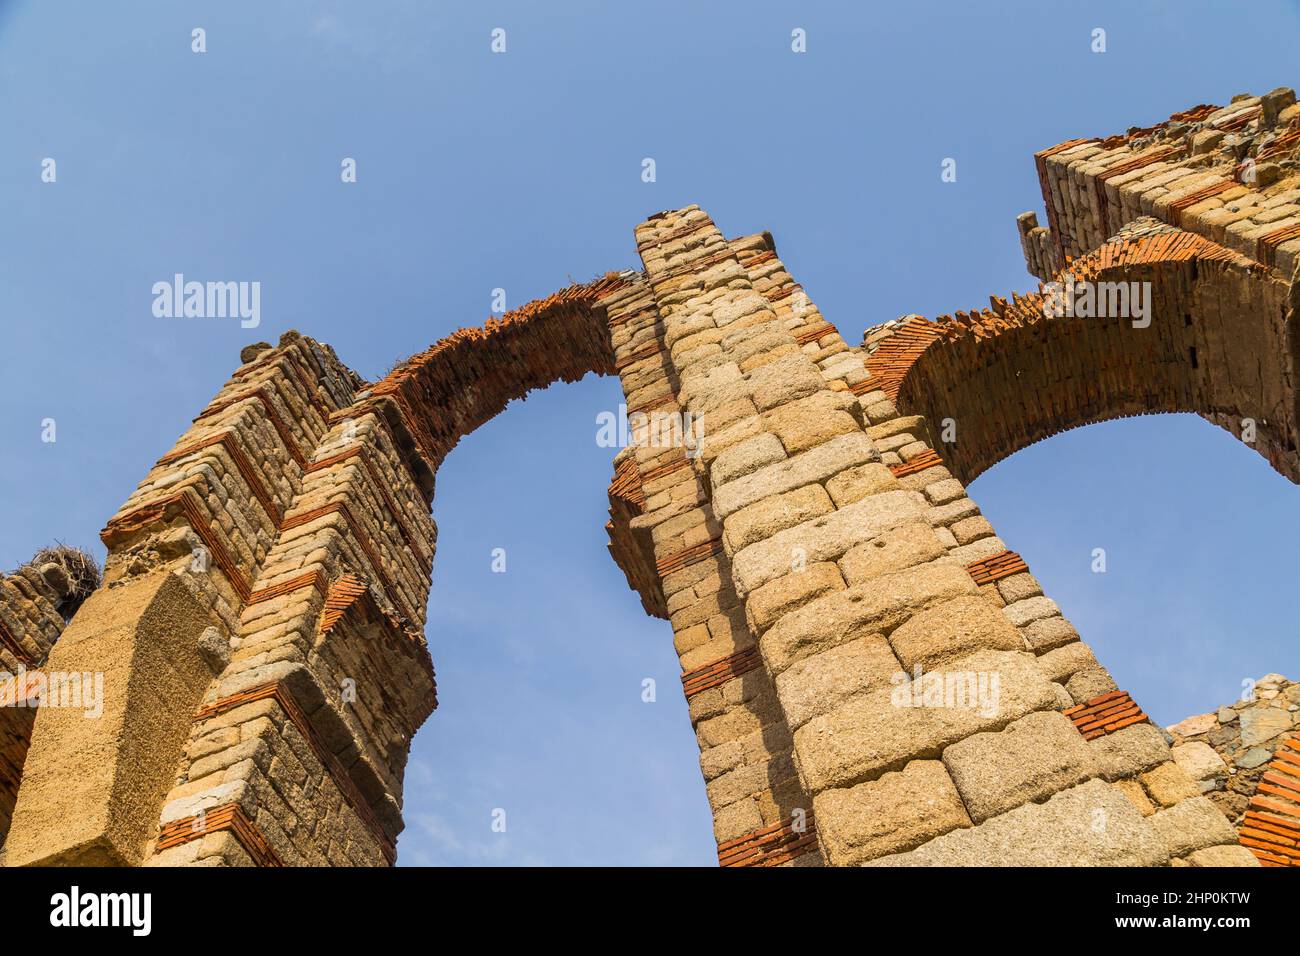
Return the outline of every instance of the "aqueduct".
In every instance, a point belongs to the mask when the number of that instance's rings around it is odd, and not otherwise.
[[[1150,296],[1148,317],[1050,309],[1051,286],[932,321],[913,316],[870,329],[862,346],[849,346],[785,269],[767,233],[728,240],[698,206],[657,214],[634,230],[643,269],[608,274],[441,341],[373,384],[362,381],[327,346],[295,333],[244,350],[241,366],[105,526],[105,581],[66,622],[59,589],[28,568],[0,581],[0,660],[13,679],[0,720],[0,836],[6,865],[386,865],[394,862],[405,764],[412,736],[437,705],[424,624],[437,535],[430,513],[436,470],[457,441],[532,389],[594,373],[619,375],[630,411],[691,414],[704,425],[698,453],[634,442],[615,457],[608,546],[649,613],[670,621],[723,865],[918,864],[1244,865],[1300,863],[1300,745],[1293,708],[1277,706],[1270,758],[1240,814],[1215,805],[1174,757],[1169,740],[1124,693],[965,492],[964,484],[1014,450],[1063,429],[1124,415],[1191,410],[1240,436],[1292,481],[1300,479],[1295,382],[1300,230],[1300,111],[1290,90],[1185,111],[1150,129],[1060,144],[1036,155],[1049,226],[1022,215],[1019,229],[1030,271],[1046,283],[1135,283]],[[103,674],[102,715],[44,704],[41,673]]]

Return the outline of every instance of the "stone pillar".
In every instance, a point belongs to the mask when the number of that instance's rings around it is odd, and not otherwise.
[[[138,865],[156,828],[158,805],[170,782],[196,703],[214,674],[201,649],[202,635],[216,620],[196,594],[174,575],[162,572],[138,577],[91,595],[57,643],[44,666],[47,673],[77,676],[82,705],[68,706],[73,700],[47,704],[38,711],[6,851],[6,865]],[[52,681],[48,693],[61,694]]]
[[[411,738],[436,705],[433,672],[423,630],[436,534],[415,464],[402,449],[400,417],[384,402],[361,401],[330,414],[330,426],[312,451],[297,495],[288,508],[242,613],[228,664],[208,692],[193,724],[176,781],[163,804],[155,864],[392,865],[401,828],[402,781]]]
[[[3,865],[5,844],[31,740],[36,713],[47,686],[40,671],[69,618],[99,584],[99,572],[92,559],[81,551],[60,546],[42,550],[29,562],[9,575],[0,574],[0,865]]]
[[[680,381],[669,353],[670,326],[662,320],[656,290],[642,281],[606,302],[617,371],[622,381],[634,443],[620,465],[636,488],[637,516],[630,519],[628,533],[638,539],[647,572],[629,569],[629,579],[646,595],[647,606],[671,620],[692,722],[695,729],[722,864],[819,864],[808,799],[800,786],[790,757],[791,740],[732,584],[731,564],[721,545],[720,528],[707,503],[706,450],[694,444],[694,434],[679,397]],[[714,421],[750,413],[745,405],[715,412]],[[708,219],[697,210],[687,212],[688,224]],[[649,256],[653,238],[641,246]],[[682,434],[686,441],[660,440]]]
[[[361,382],[325,347],[291,332],[277,346],[246,349],[245,363],[107,525],[106,583],[77,614],[50,657],[48,668],[102,675],[104,714],[96,721],[66,709],[44,708],[37,719],[6,851],[8,863],[390,863],[400,822],[400,782],[411,735],[433,706],[433,675],[422,634],[433,542],[426,477],[410,459],[399,419],[382,401],[360,406],[354,393]]]
[[[1214,809],[1186,785],[1161,735],[1122,694],[944,467],[924,418],[900,415],[853,354],[761,243],[747,247],[748,268],[703,213],[690,207],[650,219],[636,234],[661,317],[669,378],[677,380],[680,406],[702,419],[706,502],[655,528],[657,557],[703,543],[727,557],[721,589],[738,600],[749,632],[709,651],[710,659],[754,645],[777,699],[769,722],[791,732],[793,764],[815,812],[815,832],[828,863],[864,862],[1157,864],[1235,838],[1204,813]],[[1143,804],[1131,785],[1141,773],[1145,794],[1159,793],[1156,804]],[[674,620],[680,641],[688,622]]]

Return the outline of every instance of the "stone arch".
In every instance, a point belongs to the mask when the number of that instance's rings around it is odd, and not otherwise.
[[[1293,343],[1290,286],[1263,265],[1200,236],[1156,223],[1138,226],[1072,263],[1036,293],[991,299],[992,308],[926,320],[912,316],[879,340],[867,363],[903,412],[925,416],[930,423],[954,422],[955,442],[936,437],[936,447],[952,472],[967,482],[1020,448],[1067,429],[1114,418],[1166,412],[1194,412],[1241,438],[1245,421],[1253,422],[1254,437],[1246,436],[1275,469],[1293,481],[1300,481],[1294,387],[1291,380]],[[1070,281],[1095,290],[1109,284],[1143,284],[1151,290],[1149,325],[1128,316],[1052,315]]]
[[[653,298],[640,273],[611,273],[590,283],[570,286],[476,328],[461,329],[369,385],[340,363],[329,348],[296,333],[244,350],[244,363],[105,528],[107,591],[55,654],[69,659],[129,657],[165,647],[169,659],[152,667],[184,674],[164,705],[139,685],[120,688],[108,734],[122,735],[136,714],[149,718],[132,735],[160,755],[154,767],[130,769],[125,752],[89,782],[96,795],[60,793],[71,754],[105,744],[72,725],[38,727],[36,758],[29,763],[18,838],[7,846],[13,862],[185,863],[216,858],[228,863],[393,863],[404,767],[411,736],[436,706],[436,682],[422,629],[437,537],[429,511],[437,468],[459,439],[535,388],[587,375],[623,373],[633,396],[660,355]],[[315,830],[322,814],[340,815],[341,841],[321,845]],[[124,634],[111,619],[120,608],[130,608]],[[120,796],[114,790],[129,775],[138,791]],[[648,594],[660,587],[656,577],[636,580]],[[674,390],[660,374],[658,392]]]
[[[704,211],[694,206],[654,215],[634,230],[643,270],[606,275],[444,340],[370,385],[322,344],[295,333],[245,351],[241,366],[105,527],[105,585],[89,598],[50,653],[50,667],[106,672],[105,721],[78,723],[46,709],[39,712],[5,850],[9,863],[391,865],[401,821],[402,777],[411,736],[437,703],[433,664],[423,631],[437,535],[429,510],[437,467],[460,438],[532,388],[595,371],[618,373],[629,413],[701,418],[702,441],[634,444],[617,455],[610,493],[610,548],[647,610],[670,621],[722,865],[914,864],[988,862],[1159,865],[1178,860],[1249,861],[1227,821],[1183,778],[1162,735],[1109,674],[967,495],[958,474],[983,462],[940,459],[933,410],[907,415],[894,404],[946,355],[980,370],[982,342],[1075,326],[1036,321],[1019,298],[975,320],[905,325],[865,354],[850,347],[788,272],[766,233],[727,240]],[[1188,278],[1181,259],[1161,253],[1150,266],[1169,290]],[[1236,264],[1196,243],[1196,271]],[[1019,438],[990,431],[983,454],[1007,453]],[[970,697],[981,678],[998,677],[998,701]],[[1123,409],[1116,392],[1094,414]],[[1091,825],[1099,808],[1110,822],[1101,834]]]
[[[557,381],[574,382],[591,372],[607,376],[617,372],[603,300],[634,285],[634,274],[611,273],[589,284],[573,285],[476,328],[462,329],[402,363],[365,393],[357,409],[365,408],[367,401],[389,396],[398,407],[424,462],[435,469],[460,439],[503,410],[510,401]]]

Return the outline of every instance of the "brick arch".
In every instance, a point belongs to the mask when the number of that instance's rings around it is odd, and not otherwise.
[[[1244,418],[1256,421],[1255,448],[1284,476],[1300,482],[1300,460],[1296,456],[1295,398],[1289,376],[1291,345],[1288,287],[1257,262],[1195,234],[1164,226],[1134,235],[1124,235],[1075,260],[1048,285],[1031,294],[991,299],[991,308],[927,320],[910,316],[870,354],[866,364],[902,411],[925,416],[938,429],[946,418],[955,421],[956,442],[934,435],[935,445],[952,471],[966,483],[1021,448],[1067,429],[1121,417],[1168,412],[1194,412],[1240,437]],[[1150,327],[1136,329],[1129,318],[1045,315],[1050,296],[1068,279],[1089,284],[1150,282],[1152,310]]]
[[[607,375],[617,372],[603,300],[632,284],[631,274],[610,273],[590,283],[572,285],[477,327],[461,329],[405,361],[369,389],[362,402],[389,397],[396,404],[422,458],[434,470],[460,439],[502,411],[510,401],[557,381],[575,382],[590,372]]]

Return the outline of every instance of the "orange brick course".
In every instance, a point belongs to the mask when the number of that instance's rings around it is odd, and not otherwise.
[[[1073,722],[1076,728],[1086,740],[1091,740],[1114,732],[1127,726],[1149,720],[1126,691],[1115,691],[1091,699],[1083,704],[1066,709],[1063,713]]]
[[[713,687],[719,686],[763,665],[757,648],[750,648],[713,663],[682,673],[681,679],[687,700]]]
[[[1028,571],[1027,566],[1021,557],[1015,552],[1008,550],[989,558],[967,565],[966,569],[971,575],[977,585],[989,584],[1003,578]]]
[[[190,816],[173,821],[162,828],[155,848],[157,852],[187,843],[212,833],[230,831],[258,867],[283,867],[284,862],[238,804],[229,803],[208,810],[201,816]]]
[[[1261,779],[1238,829],[1239,840],[1266,866],[1300,867],[1300,734],[1290,734],[1279,746]]]
[[[723,548],[721,538],[715,538],[697,545],[683,549],[657,561],[656,568],[661,577],[682,569],[721,552]]]
[[[793,820],[779,822],[736,839],[719,844],[718,852],[720,867],[756,867],[775,866],[797,858],[817,848],[816,826],[813,814],[809,810],[802,833],[793,828]]]

